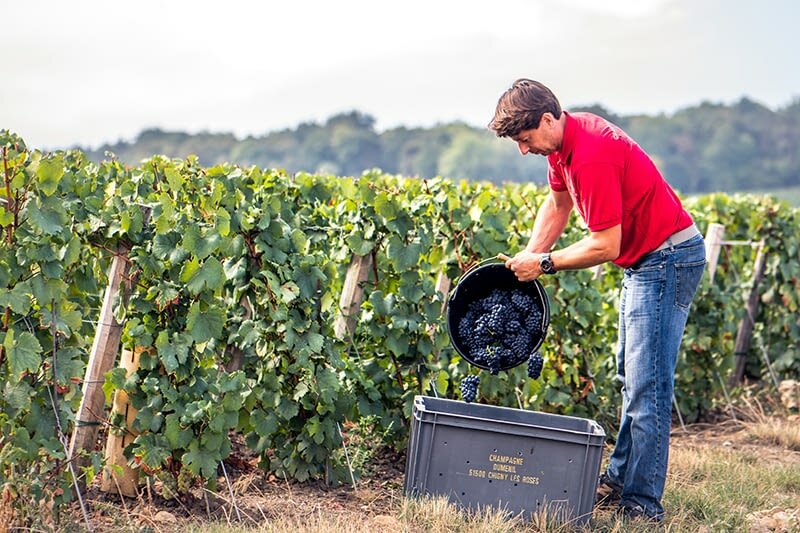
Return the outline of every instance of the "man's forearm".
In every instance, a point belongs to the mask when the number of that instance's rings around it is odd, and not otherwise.
[[[589,236],[566,247],[553,252],[552,256],[552,260],[557,270],[576,270],[595,266],[616,259],[619,254],[618,245],[615,249],[613,240],[604,240]]]
[[[535,253],[543,253],[549,251],[564,231],[570,216],[571,209],[558,209],[554,199],[551,194],[542,205],[536,217],[532,234],[528,244],[525,250]]]

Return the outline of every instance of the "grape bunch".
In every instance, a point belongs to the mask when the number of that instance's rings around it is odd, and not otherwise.
[[[466,312],[458,323],[457,332],[472,361],[488,370],[495,376],[501,369],[516,366],[527,360],[543,333],[542,328],[544,317],[544,311],[540,303],[520,289],[501,289],[497,288],[490,291],[485,297],[475,300],[468,305]]]
[[[480,377],[477,375],[469,375],[462,380],[460,384],[461,395],[463,400],[468,403],[474,402],[477,397],[478,387],[480,383]]]
[[[543,358],[541,354],[537,351],[532,354],[528,360],[528,364],[527,371],[528,377],[535,380],[540,376],[543,366]]]

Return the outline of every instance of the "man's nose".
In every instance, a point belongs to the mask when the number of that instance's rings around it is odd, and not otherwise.
[[[527,145],[521,142],[518,142],[518,148],[520,152],[522,155],[526,155],[530,150]]]

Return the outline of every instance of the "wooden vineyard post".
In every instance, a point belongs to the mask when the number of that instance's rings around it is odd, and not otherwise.
[[[435,284],[435,291],[440,294],[442,298],[441,313],[445,312],[452,282],[445,272],[443,271],[438,274]],[[432,323],[427,326],[427,334],[432,337],[437,329],[436,323]]]
[[[710,223],[705,238],[705,243],[707,263],[709,274],[710,284],[713,284],[716,270],[721,249],[722,241],[725,229],[722,224],[714,223]]]
[[[123,303],[127,302],[127,298],[135,279],[130,279],[128,254],[131,250],[128,246],[120,244],[109,268],[108,281],[92,346],[83,381],[81,402],[76,417],[76,421],[69,448],[69,457],[79,468],[89,465],[88,458],[78,455],[80,451],[92,451],[95,447],[99,426],[105,421],[105,395],[102,387],[106,374],[115,363],[121,339],[122,325],[117,322],[114,316],[113,307],[117,297],[121,293]],[[151,212],[151,207],[141,206],[144,227],[148,225]],[[79,482],[82,486],[84,482],[82,477]]]
[[[445,272],[440,272],[437,278],[435,288],[437,292],[441,294],[443,300],[442,307],[442,311],[445,311],[446,305],[449,295],[452,282]]]
[[[127,257],[129,249],[121,246],[112,260],[108,276],[109,283],[105,292],[100,315],[83,382],[81,402],[76,417],[76,426],[70,442],[69,456],[80,466],[86,466],[87,462],[85,458],[75,455],[81,450],[92,451],[95,447],[99,426],[105,419],[105,396],[102,388],[105,374],[110,371],[116,360],[121,337],[121,326],[114,317],[113,304],[128,274],[129,262]],[[128,285],[126,281],[124,291],[128,293]]]
[[[348,268],[339,304],[339,312],[334,325],[334,333],[336,337],[343,340],[350,336],[354,333],[357,319],[363,300],[363,287],[372,266],[372,254],[362,256],[354,255]]]
[[[112,420],[122,420],[123,428],[110,427],[105,450],[105,465],[102,479],[101,490],[110,493],[119,493],[124,496],[135,497],[138,493],[137,489],[139,470],[130,467],[124,453],[125,448],[133,441],[136,435],[131,429],[138,411],[131,406],[126,392],[122,390],[115,390],[112,409]],[[126,377],[138,370],[141,348],[137,348],[135,351],[123,350],[120,362],[120,368],[126,369]]]
[[[735,363],[735,368],[729,379],[729,386],[735,386],[743,380],[745,368],[746,359],[750,346],[754,324],[755,317],[757,313],[759,297],[758,287],[764,275],[766,265],[764,249],[765,243],[763,239],[759,243],[754,268],[752,286],[748,298],[744,317],[740,323],[734,347]]]

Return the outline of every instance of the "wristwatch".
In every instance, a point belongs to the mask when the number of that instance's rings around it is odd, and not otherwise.
[[[539,262],[541,270],[544,274],[555,274],[556,272],[550,253],[545,253],[540,256]]]

